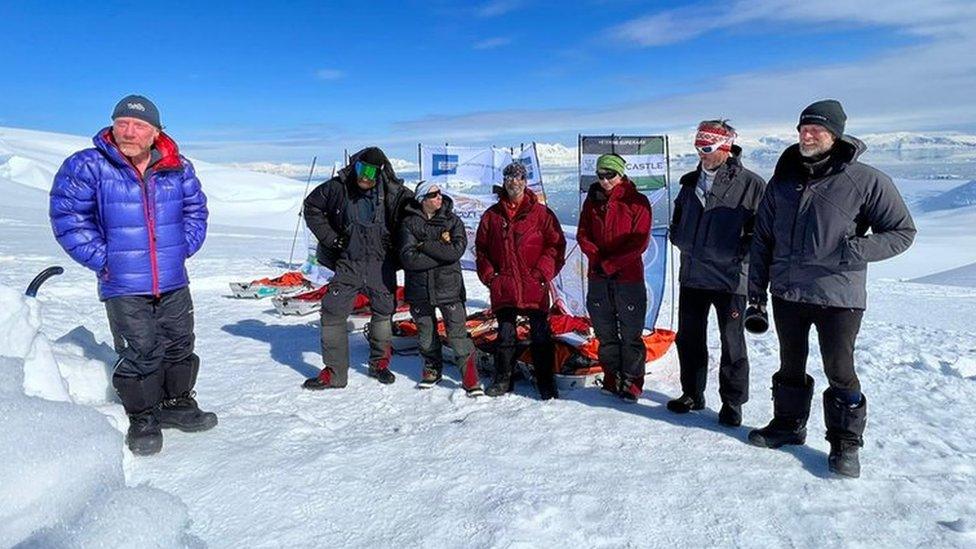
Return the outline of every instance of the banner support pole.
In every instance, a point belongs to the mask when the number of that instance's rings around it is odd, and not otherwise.
[[[676,289],[674,252],[673,248],[670,244],[669,231],[670,233],[670,221],[673,215],[672,210],[673,205],[672,200],[672,189],[670,155],[670,147],[669,136],[665,135],[666,176],[668,201],[668,225],[666,230],[668,253],[670,258],[671,290],[671,306],[669,327],[674,332],[674,318],[676,306],[675,302],[676,296]]]
[[[297,220],[290,251],[288,263],[286,268],[290,270],[292,265],[293,256],[298,233],[303,215],[305,197],[307,197],[308,191],[315,167],[317,159],[317,156],[313,156],[313,158],[303,194],[303,199],[298,212],[298,220]]]

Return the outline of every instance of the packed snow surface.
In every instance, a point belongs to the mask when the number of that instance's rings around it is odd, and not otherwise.
[[[126,487],[120,433],[112,424],[118,424],[118,406],[112,406],[100,413],[94,408],[73,403],[68,395],[69,380],[63,378],[50,341],[40,332],[40,305],[0,282],[0,455],[0,546],[5,547],[21,543],[34,547],[57,547],[186,546],[199,541],[189,533],[189,509],[178,497],[149,486]],[[86,364],[91,370],[99,370],[99,364]]]
[[[383,386],[364,374],[367,346],[361,334],[351,334],[352,370],[346,390],[310,393],[299,386],[321,366],[316,319],[275,317],[269,302],[229,300],[227,283],[278,274],[277,262],[288,254],[295,211],[270,213],[264,228],[281,214],[289,220],[277,231],[216,219],[202,251],[190,263],[201,371],[196,391],[201,406],[220,415],[220,425],[204,434],[166,431],[161,455],[134,459],[123,447],[125,417],[107,389],[112,342],[92,274],[70,262],[53,240],[46,219],[46,187],[34,167],[55,165],[85,139],[1,130],[0,146],[23,160],[16,171],[0,158],[0,260],[1,310],[20,309],[20,321],[3,323],[0,371],[0,547],[26,541],[34,546],[391,547],[713,547],[717,546],[870,547],[971,547],[976,545],[976,365],[976,289],[900,281],[975,262],[972,224],[937,235],[972,219],[965,209],[919,217],[920,239],[898,268],[915,274],[887,273],[899,260],[873,266],[868,309],[856,351],[857,368],[870,406],[860,480],[841,480],[828,475],[820,393],[827,386],[813,333],[809,369],[817,385],[806,445],[775,451],[749,446],[748,429],[765,424],[771,416],[770,377],[779,363],[775,334],[750,338],[751,394],[741,429],[717,425],[717,335],[713,330],[707,410],[682,416],[669,413],[663,403],[680,393],[675,352],[650,366],[644,395],[636,405],[625,405],[590,388],[564,392],[560,401],[540,402],[532,386],[522,381],[513,396],[470,400],[459,387],[457,374],[429,391],[416,390],[421,364],[416,356],[394,356],[395,385]],[[38,361],[70,396],[60,402],[26,394],[27,355],[46,344],[51,352]],[[259,196],[265,187],[233,170],[199,171],[217,213],[222,190],[238,186],[242,195]],[[46,283],[35,302],[18,294],[36,272],[53,263],[65,265],[67,273]],[[487,291],[467,272],[470,310],[485,305]],[[670,303],[665,304],[659,325],[668,326]]]

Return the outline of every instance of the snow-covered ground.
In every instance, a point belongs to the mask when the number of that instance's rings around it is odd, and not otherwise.
[[[190,263],[201,370],[197,388],[200,404],[221,416],[214,430],[194,435],[166,430],[162,454],[137,459],[123,449],[124,414],[106,387],[111,340],[91,273],[71,263],[52,238],[45,214],[50,169],[86,140],[0,128],[0,287],[0,319],[16,306],[24,319],[2,339],[0,370],[0,547],[26,541],[33,546],[392,547],[671,547],[675,546],[912,547],[971,547],[976,545],[976,344],[976,289],[900,281],[976,262],[973,208],[923,215],[917,245],[902,258],[873,267],[868,310],[855,354],[870,407],[861,480],[839,480],[828,476],[820,399],[815,397],[807,445],[774,452],[749,446],[745,434],[770,418],[769,381],[779,362],[774,334],[750,338],[751,400],[744,408],[744,427],[730,430],[717,425],[716,373],[709,376],[708,410],[680,417],[667,412],[663,403],[680,392],[674,351],[651,366],[645,395],[637,405],[623,405],[591,388],[565,392],[559,401],[541,402],[524,382],[511,397],[469,400],[454,380],[424,393],[414,388],[421,368],[417,357],[394,357],[397,384],[384,387],[365,375],[366,344],[360,333],[351,335],[353,368],[347,390],[309,394],[299,385],[321,365],[315,319],[277,318],[268,302],[228,300],[228,282],[273,274],[289,250],[295,210],[275,210],[263,224],[235,223],[233,188],[256,202],[244,211],[259,219],[261,198],[280,179],[197,164],[216,219],[203,250]],[[57,262],[67,273],[48,282],[35,301],[15,297],[38,270]],[[61,383],[73,402],[54,402],[31,395]],[[486,291],[468,272],[469,307],[485,303]],[[816,351],[808,364],[819,391],[827,386]],[[48,372],[51,384],[28,382],[16,372]],[[945,182],[906,182],[927,196]],[[268,229],[277,214],[289,221],[279,230]],[[717,362],[717,336],[713,334],[710,352]]]

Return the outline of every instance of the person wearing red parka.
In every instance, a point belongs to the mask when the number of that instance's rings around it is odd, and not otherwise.
[[[497,319],[499,327],[493,384],[485,391],[490,396],[499,396],[511,391],[511,376],[514,365],[517,344],[516,319],[518,315],[527,316],[530,324],[531,351],[541,399],[546,400],[558,397],[554,376],[555,361],[553,341],[548,323],[548,311],[550,307],[550,281],[557,276],[565,261],[566,241],[558,220],[553,212],[538,200],[534,193],[528,189],[525,167],[516,160],[503,170],[504,186],[494,188],[500,199],[483,214],[477,231],[475,247],[478,277],[490,290],[491,308]]]
[[[606,392],[619,396],[626,402],[636,402],[642,391],[645,371],[645,349],[642,336],[647,307],[647,294],[644,278],[643,254],[649,243],[652,215],[650,202],[626,176],[626,162],[617,154],[604,154],[597,161],[597,182],[592,184],[583,205],[577,232],[577,242],[588,260],[587,310],[599,343],[598,354],[604,373],[603,387]]]

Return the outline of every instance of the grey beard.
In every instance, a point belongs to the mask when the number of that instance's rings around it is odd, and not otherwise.
[[[829,151],[833,147],[833,142],[829,145],[823,146],[816,146],[812,149],[806,149],[802,144],[799,144],[799,149],[801,156],[808,158],[815,157],[819,156]]]

